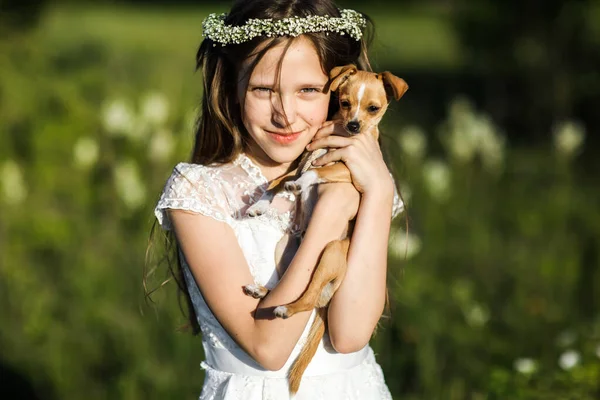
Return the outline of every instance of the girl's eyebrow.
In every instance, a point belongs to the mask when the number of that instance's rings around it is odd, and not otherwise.
[[[273,83],[261,82],[250,82],[249,81],[248,86],[252,86],[269,87],[273,87],[274,85]]]
[[[321,87],[325,86],[327,82],[323,82],[318,82],[302,83],[295,86],[299,87]],[[250,82],[249,81],[248,86],[257,87],[272,87],[276,86],[272,83],[262,82]]]

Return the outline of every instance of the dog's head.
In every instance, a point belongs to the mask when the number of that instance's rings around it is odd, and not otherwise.
[[[339,103],[340,109],[338,115],[342,118],[344,127],[349,134],[353,135],[370,130],[380,122],[392,98],[399,100],[408,89],[408,86],[404,80],[395,76],[389,72],[376,73],[358,70],[354,64],[333,68],[330,73],[330,90],[338,92]],[[371,130],[376,134],[377,130]]]

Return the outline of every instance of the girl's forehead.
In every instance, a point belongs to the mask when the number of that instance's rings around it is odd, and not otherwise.
[[[321,61],[317,52],[312,42],[308,39],[300,37],[295,40],[287,47],[288,43],[283,42],[267,51],[252,72],[250,79],[274,79],[279,70],[279,65],[281,65],[281,79],[288,81],[312,79],[316,79],[327,80],[327,75],[322,69]],[[244,65],[246,69],[250,65],[252,60],[247,60]]]

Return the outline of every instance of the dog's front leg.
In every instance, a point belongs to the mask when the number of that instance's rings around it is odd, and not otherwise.
[[[320,168],[316,168],[312,170],[316,173],[317,177],[315,178],[318,183],[327,183],[344,182],[348,183],[352,182],[352,177],[350,172],[346,165],[342,162],[338,162],[331,165],[327,165]]]
[[[255,217],[266,213],[276,194],[283,190],[284,190],[285,183],[295,178],[295,170],[285,175],[272,181],[266,190],[258,201],[248,208],[246,212],[247,216]]]
[[[255,217],[266,213],[272,201],[275,196],[275,192],[271,190],[266,190],[258,201],[249,207],[246,213],[248,216]]]

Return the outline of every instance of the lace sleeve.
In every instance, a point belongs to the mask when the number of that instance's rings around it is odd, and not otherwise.
[[[228,203],[220,184],[218,180],[211,176],[207,171],[206,167],[197,164],[179,163],[174,169],[165,186],[154,211],[156,218],[163,229],[169,230],[172,228],[166,209],[177,209],[190,211],[214,218],[219,221],[230,223],[232,218],[226,207]]]
[[[398,215],[404,211],[404,204],[399,194],[396,182],[394,181],[394,193],[392,209],[392,219],[393,219],[398,216]]]

